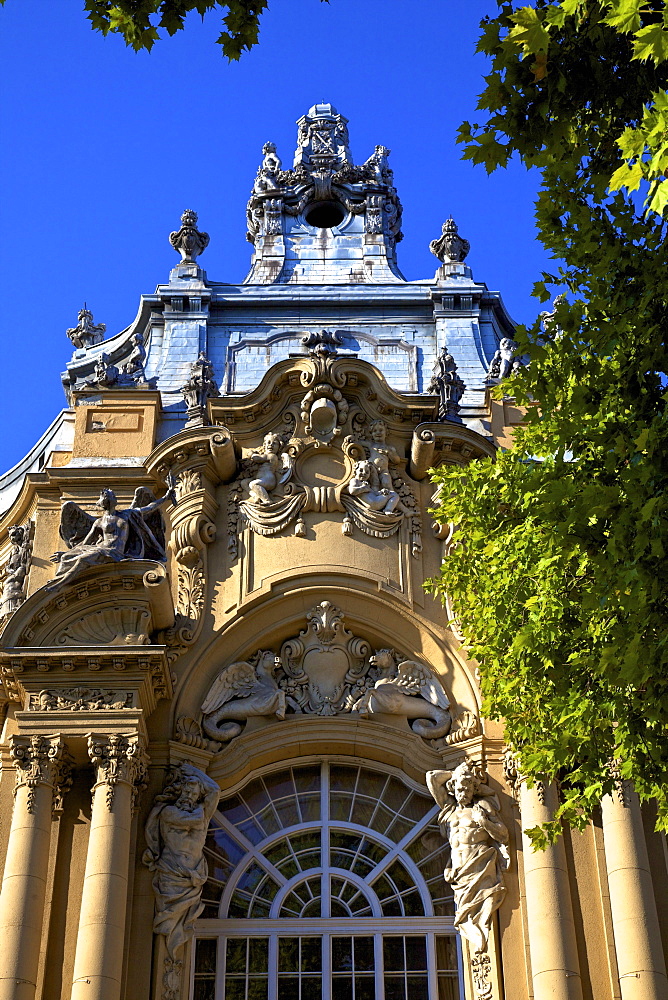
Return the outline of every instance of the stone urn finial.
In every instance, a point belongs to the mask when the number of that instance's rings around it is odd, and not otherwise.
[[[451,215],[442,226],[442,234],[439,239],[431,241],[429,246],[432,253],[443,263],[460,263],[464,261],[470,250],[470,242],[458,235],[458,228]]]
[[[181,227],[178,232],[171,232],[169,239],[171,244],[176,251],[180,253],[183,263],[194,263],[196,258],[205,250],[209,243],[210,238],[208,233],[198,231],[197,227],[198,215],[192,210],[186,208],[181,217]]]

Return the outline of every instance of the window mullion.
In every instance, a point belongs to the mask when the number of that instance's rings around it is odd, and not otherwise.
[[[376,1000],[384,1000],[384,980],[383,957],[383,940],[381,934],[374,934],[374,954],[375,976],[375,994]]]
[[[321,781],[321,861],[322,868],[321,883],[321,912],[323,918],[329,918],[331,914],[330,845],[330,784],[329,764],[325,761],[322,766]]]
[[[322,938],[322,1000],[331,1000],[331,985],[332,981],[331,962],[331,936],[325,933]]]

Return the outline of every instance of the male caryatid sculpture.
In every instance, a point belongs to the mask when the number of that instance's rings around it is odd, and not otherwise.
[[[456,908],[455,925],[468,942],[474,955],[487,952],[493,914],[499,907],[506,893],[502,873],[509,867],[508,829],[499,817],[499,801],[492,789],[478,777],[469,763],[465,760],[452,771],[440,770],[428,772],[426,776],[428,788],[440,808],[438,822],[443,835],[451,847],[451,866],[444,871],[445,880],[452,886]]]
[[[171,491],[158,501],[147,488],[140,487],[136,490],[132,508],[117,511],[115,493],[110,489],[102,490],[97,505],[103,513],[95,519],[72,501],[65,502],[61,510],[60,535],[68,546],[68,550],[55,552],[50,559],[59,565],[54,579],[44,587],[49,591],[54,591],[68,583],[87,567],[131,559],[152,559],[164,562],[166,558],[163,520],[158,509],[168,500],[175,504],[175,498]]]
[[[208,867],[203,852],[208,827],[219,800],[220,790],[217,784],[194,765],[183,763],[176,768],[171,781],[156,798],[146,824],[145,831],[148,847],[143,856],[143,862],[154,873],[153,884],[156,906],[153,929],[154,933],[164,935],[169,958],[174,959],[181,946],[192,936],[195,921],[204,908],[201,902],[202,888],[208,876]]]

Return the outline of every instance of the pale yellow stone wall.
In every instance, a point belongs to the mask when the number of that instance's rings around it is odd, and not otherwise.
[[[332,490],[322,508],[303,512],[303,536],[289,527],[268,538],[241,525],[238,532],[230,530],[239,463],[260,446],[267,431],[283,428],[300,437],[300,405],[311,360],[300,358],[278,363],[249,396],[211,401],[211,417],[217,426],[193,428],[155,447],[159,402],[157,393],[110,391],[77,401],[72,465],[62,452],[40,474],[31,474],[14,506],[0,520],[0,564],[9,555],[8,526],[33,519],[35,528],[26,602],[3,627],[0,649],[5,705],[0,782],[0,866],[4,865],[14,802],[15,769],[8,750],[13,736],[61,734],[72,752],[74,783],[51,824],[40,949],[27,962],[26,982],[18,989],[0,969],[0,999],[53,1000],[164,1000],[164,941],[154,940],[151,874],[142,863],[144,823],[171,764],[189,759],[227,790],[279,760],[340,756],[389,764],[422,783],[426,770],[453,766],[466,757],[485,766],[510,834],[511,866],[505,877],[507,894],[494,920],[492,1000],[666,1000],[665,980],[657,969],[620,980],[610,875],[612,826],[597,818],[583,833],[567,833],[558,848],[538,857],[530,853],[522,830],[532,818],[549,815],[550,800],[505,779],[503,726],[480,718],[481,700],[475,667],[448,626],[448,614],[421,586],[441,565],[445,542],[431,530],[429,464],[464,462],[493,451],[491,443],[462,428],[435,425],[425,397],[395,394],[372,367],[355,359],[337,360],[351,414],[337,439],[307,445],[296,457],[295,481],[313,490]],[[215,755],[203,741],[179,742],[176,722],[182,717],[200,720],[203,699],[221,668],[263,649],[275,650],[306,627],[307,612],[324,600],[342,610],[346,627],[375,649],[390,647],[431,666],[445,685],[456,721],[466,713],[477,723],[464,738],[437,749],[414,733],[404,718],[364,719],[350,715],[250,719],[242,735]],[[54,576],[50,555],[64,545],[58,535],[61,503],[72,500],[91,513],[103,486],[115,489],[121,509],[129,505],[138,485],[162,493],[170,473],[180,494],[175,508],[163,507],[171,540],[167,570],[172,599],[165,604],[165,578],[146,583],[147,566],[122,562],[89,570],[58,596],[40,589]],[[356,412],[369,422],[382,416],[402,463],[397,470],[415,497],[422,519],[421,552],[405,520],[389,538],[343,532],[345,514],[335,493],[355,463],[339,446],[346,435],[361,435],[350,422]],[[651,944],[668,945],[668,871],[665,839],[654,833],[647,814],[641,845],[627,847],[632,884],[657,913]],[[103,811],[110,776],[103,762],[92,766],[87,747],[88,733],[143,740],[151,763],[134,814],[131,803],[136,771],[127,770],[116,790],[116,813]],[[127,706],[118,710],[32,711],[29,700],[45,687],[122,689],[128,693]],[[490,402],[490,418],[496,444],[506,448],[523,413],[509,401]],[[144,615],[146,643],[113,636],[114,609],[133,607]],[[109,633],[103,646],[81,638],[89,623],[103,620]],[[650,888],[639,875],[644,850],[652,873]],[[172,604],[182,611],[188,601],[189,622],[170,619]],[[168,1000],[188,1000],[187,950],[182,993]],[[99,825],[91,827],[93,783]],[[467,968],[467,999],[477,997]],[[0,901],[0,928],[11,919]],[[85,461],[97,458],[119,462],[110,467]],[[80,917],[89,928],[79,934]]]

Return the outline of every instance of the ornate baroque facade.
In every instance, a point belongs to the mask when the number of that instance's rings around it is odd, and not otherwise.
[[[134,324],[114,336],[85,305],[67,334],[75,350],[62,377],[68,405],[27,457],[0,480],[2,579],[0,665],[4,711],[0,819],[0,1000],[588,1000],[668,999],[664,957],[668,910],[666,848],[628,786],[604,802],[594,823],[542,853],[532,853],[521,831],[549,819],[560,794],[556,787],[527,787],[504,743],[502,727],[483,718],[476,667],[466,656],[453,614],[426,595],[422,584],[447,560],[452,531],[431,522],[431,467],[469,463],[508,445],[522,414],[509,399],[491,400],[488,388],[518,367],[512,326],[499,295],[473,279],[465,240],[450,217],[430,247],[439,262],[433,279],[407,283],[396,262],[403,213],[383,145],[358,167],[351,158],[346,119],[324,103],[300,118],[294,166],[284,169],[274,144],[267,142],[246,210],[252,269],[240,285],[210,282],[198,261],[210,241],[189,209],[169,239],[180,258],[165,284],[143,297]]]

